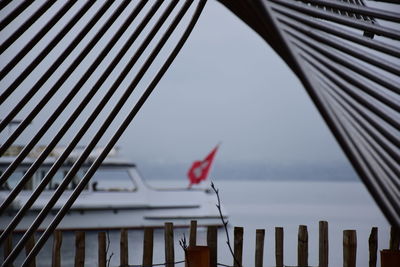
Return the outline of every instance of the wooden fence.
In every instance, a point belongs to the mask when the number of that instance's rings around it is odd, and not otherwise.
[[[343,267],[356,267],[356,262],[357,240],[356,230],[343,230]],[[297,260],[297,267],[308,267],[308,231],[306,225],[300,225],[298,229]],[[319,267],[328,267],[329,246],[328,231],[328,223],[325,221],[319,221]],[[164,229],[165,251],[165,267],[174,267],[177,262],[175,261],[174,244],[174,231],[173,224],[166,222]],[[153,267],[153,228],[144,228],[142,266]],[[232,266],[237,267],[241,267],[242,263],[243,247],[243,227],[234,227],[233,251],[234,255]],[[217,244],[218,228],[210,225],[207,229],[207,245],[210,250],[210,267],[215,267],[219,265],[217,255]],[[78,230],[75,234],[75,267],[83,267],[85,264],[85,232]],[[281,227],[275,227],[275,257],[276,267],[284,267],[284,229]],[[255,255],[255,267],[263,267],[263,262],[265,231],[264,229],[257,229],[255,234],[256,238]],[[369,267],[377,267],[377,251],[378,247],[377,228],[373,226],[369,238]],[[106,232],[98,232],[98,267],[107,267],[107,239]],[[61,266],[61,256],[62,232],[57,230],[53,236],[52,266],[57,267]],[[128,264],[128,233],[126,229],[120,229],[120,266],[133,266]],[[389,249],[395,251],[399,251],[400,233],[392,228],[390,235],[390,240]],[[189,246],[195,246],[197,234],[197,222],[192,220],[189,230]],[[4,245],[4,258],[10,253],[12,245],[11,235]],[[32,238],[26,247],[26,253],[29,253],[35,242]],[[36,266],[36,262],[32,262],[31,266]]]

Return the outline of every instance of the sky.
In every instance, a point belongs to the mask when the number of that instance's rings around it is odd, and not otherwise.
[[[178,56],[155,90],[117,144],[121,154],[148,169],[168,165],[190,166],[193,161],[204,158],[217,144],[221,144],[215,160],[216,164],[234,165],[247,164],[291,166],[296,165],[315,166],[322,165],[335,166],[348,163],[343,153],[297,78],[290,70],[284,61],[254,32],[227,9],[216,1],[209,0],[194,30]],[[66,47],[61,42],[23,83],[20,91],[0,108],[0,116],[3,117],[19,98],[40,76],[46,68],[39,67],[48,65]],[[53,110],[69,91],[87,64],[85,60],[59,91],[56,99],[42,110],[44,115]],[[16,76],[40,50],[40,45],[34,48],[14,69],[14,73],[9,75],[1,82],[4,87],[10,84]],[[20,112],[16,119],[22,119],[57,78],[52,77],[33,99],[32,104]],[[33,36],[26,32],[16,43],[16,46],[3,55],[4,59],[10,58]],[[71,62],[72,58],[82,51],[84,45],[79,45],[54,74],[54,77],[62,74]],[[68,117],[68,112],[61,115],[42,142],[46,143],[60,126]],[[46,116],[38,116],[29,127],[37,130],[42,124]],[[73,38],[86,21],[81,21],[65,39]],[[101,41],[88,55],[92,60],[105,42]],[[65,23],[62,19],[48,35],[57,33]],[[31,130],[17,140],[25,144],[31,136]],[[12,25],[5,29],[0,39],[3,40],[13,29]],[[121,45],[118,43],[115,49],[110,52],[106,61],[111,59]],[[95,82],[98,76],[94,75],[87,83],[86,88]],[[48,12],[53,12],[61,7],[62,3],[58,2]],[[37,30],[47,21],[45,17],[37,22]],[[89,13],[98,9],[101,3],[96,3]],[[83,120],[78,120],[75,129],[79,128]],[[112,75],[116,76],[121,69],[116,68]],[[87,141],[96,131],[92,131],[88,133]],[[65,136],[70,137],[77,131],[73,130]],[[79,93],[76,99],[82,99],[83,94]],[[131,55],[137,47],[133,46],[130,51]],[[108,80],[102,90],[111,84]],[[115,124],[123,120],[116,117]],[[73,102],[70,111],[78,104]],[[95,28],[104,22],[104,17]],[[76,12],[77,6],[70,9]],[[115,9],[115,4],[108,13]],[[64,144],[69,143],[66,137]],[[116,103],[113,98],[110,103]]]
[[[169,163],[173,162],[186,163],[202,158],[217,144],[221,144],[216,160],[229,163],[241,162],[296,163],[315,163],[346,162],[345,157],[305,91],[297,78],[288,67],[260,37],[222,5],[215,1],[209,1],[199,21],[185,46],[138,116],[119,142],[121,152],[138,161],[149,162]]]

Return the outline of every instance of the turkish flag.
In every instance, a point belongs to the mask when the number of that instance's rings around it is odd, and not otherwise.
[[[200,161],[195,161],[192,165],[188,172],[188,178],[190,182],[189,187],[190,187],[194,184],[199,184],[201,181],[206,179],[210,170],[211,165],[213,161],[215,155],[218,149],[219,145],[217,145],[207,156],[204,160]]]

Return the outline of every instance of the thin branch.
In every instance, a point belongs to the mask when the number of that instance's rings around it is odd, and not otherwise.
[[[106,251],[106,255],[107,257],[108,253],[111,241],[110,243],[109,232],[109,231],[106,232],[107,238],[107,244]],[[112,252],[106,261],[107,263],[107,267],[111,266],[110,265],[111,259],[114,254],[113,252]]]
[[[180,239],[179,242],[180,245],[184,251],[185,256],[185,260],[187,264],[188,267],[189,267],[189,264],[187,250],[188,246],[187,245],[186,238],[185,234],[183,234],[183,238]]]
[[[225,220],[222,214],[220,197],[219,194],[219,190],[214,186],[213,182],[211,182],[211,186],[215,193],[216,193],[218,204],[217,202],[216,206],[219,212],[220,218],[223,224],[225,231],[227,240],[226,242],[233,258],[237,265],[237,266],[242,267],[242,266],[235,256],[232,248],[230,244],[230,239],[227,227],[228,223],[228,221],[225,221]]]

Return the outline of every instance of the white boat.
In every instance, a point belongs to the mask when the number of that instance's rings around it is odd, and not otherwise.
[[[197,220],[199,226],[222,225],[218,209],[216,207],[217,199],[215,194],[211,188],[198,188],[158,189],[148,186],[141,178],[135,164],[116,157],[108,156],[82,193],[57,228],[67,230],[89,229],[93,230],[126,228],[130,229],[148,227],[163,227],[165,222],[173,222],[176,227],[184,227],[189,225],[191,220]],[[4,229],[31,195],[32,191],[40,182],[56,159],[56,157],[48,157],[32,178],[30,182],[14,201],[7,211],[0,218],[0,231]],[[53,178],[51,182],[30,209],[16,229],[19,232],[27,229],[40,210],[45,206],[71,165],[67,161]],[[34,162],[35,158],[26,158],[3,187],[0,192],[0,202],[4,201],[10,191],[17,183],[29,166]],[[83,177],[84,171],[80,171],[54,207],[52,212],[39,228],[43,229],[49,224],[59,208],[63,205],[70,195],[74,186],[78,183],[80,178]],[[2,156],[0,160],[0,171],[4,171],[15,158],[11,156]],[[89,168],[90,164],[90,159],[81,169]],[[223,217],[227,216],[226,211],[222,208]]]

